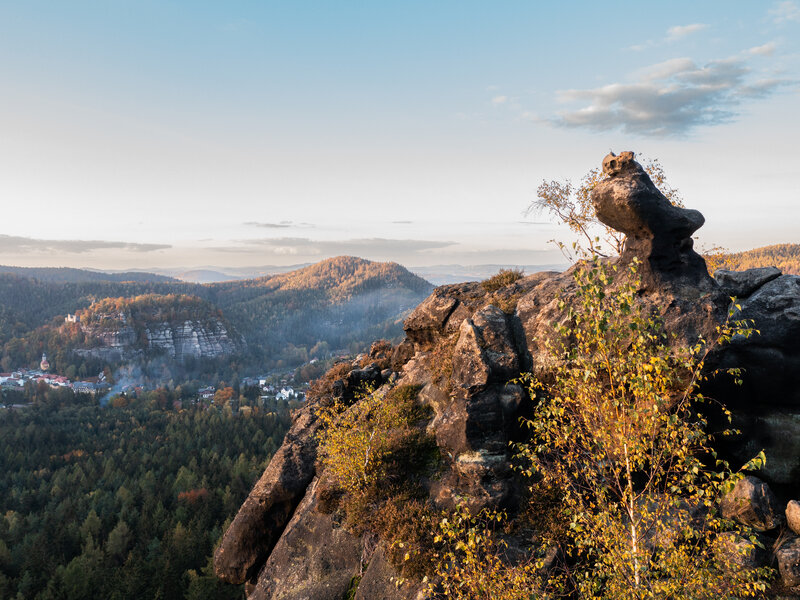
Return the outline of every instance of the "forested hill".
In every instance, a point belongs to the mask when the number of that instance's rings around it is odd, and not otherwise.
[[[773,245],[736,253],[727,254],[724,258],[724,268],[731,270],[744,270],[757,267],[774,266],[781,270],[783,274],[800,275],[800,244],[792,244],[787,243]]]
[[[58,283],[105,282],[161,282],[179,282],[176,278],[145,272],[133,272],[109,273],[62,267],[54,267],[32,268],[0,265],[0,273],[13,274],[45,282]]]
[[[149,294],[197,297],[206,302],[209,310],[218,311],[245,338],[247,358],[265,367],[297,364],[307,361],[313,348],[325,352],[340,349],[360,351],[376,338],[400,336],[402,317],[428,294],[433,286],[396,263],[378,263],[352,257],[336,257],[292,272],[255,279],[202,285],[180,282],[129,282],[91,281],[55,283],[13,274],[0,274],[0,347],[7,366],[19,366],[17,360],[30,360],[36,354],[25,339],[42,326],[56,327],[66,314],[86,309],[107,298],[132,298]],[[56,355],[60,348],[49,346],[46,341],[34,351]],[[19,349],[27,347],[31,351],[22,356]],[[48,336],[37,334],[37,340],[46,340]]]

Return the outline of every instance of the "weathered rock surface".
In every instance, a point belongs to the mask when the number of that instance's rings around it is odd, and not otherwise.
[[[759,268],[754,268],[743,271],[734,271],[719,269],[714,272],[714,278],[726,294],[738,298],[743,298],[748,296],[765,284],[781,275],[781,271],[775,267],[761,267]]]
[[[236,343],[224,324],[217,317],[203,320],[187,320],[179,322],[163,321],[144,328],[143,338],[140,344],[133,326],[126,325],[116,329],[106,330],[89,326],[83,328],[88,338],[92,339],[99,344],[94,347],[75,350],[80,355],[106,359],[113,358],[117,360],[124,358],[132,358],[144,352],[161,352],[179,361],[189,358],[214,358],[231,354],[236,350]]]
[[[785,515],[788,527],[796,534],[800,533],[800,503],[796,500],[790,500],[787,504]]]
[[[765,449],[770,457],[764,471],[774,481],[789,485],[796,481],[800,471],[800,458],[793,433],[799,431],[798,414],[800,410],[800,315],[800,276],[782,275],[766,283],[740,302],[741,312],[736,318],[751,320],[754,328],[759,332],[747,338],[738,337],[718,352],[712,361],[721,369],[735,367],[742,368],[741,385],[734,385],[730,378],[711,381],[707,389],[712,397],[724,399],[727,406],[734,410],[734,424],[743,433],[731,446],[731,451],[738,460],[746,460],[753,456],[752,450]],[[746,458],[744,452],[751,452]]]
[[[404,328],[407,338],[417,345],[429,345],[434,343],[445,336],[455,333],[463,320],[471,315],[470,305],[484,295],[478,283],[471,284],[442,286],[435,289],[433,293],[414,310],[404,323]]]
[[[230,354],[235,350],[235,346],[223,324],[218,319],[203,322],[187,320],[182,323],[162,323],[150,328],[144,329],[149,349],[160,350],[164,351],[171,357],[182,360],[188,357],[203,358],[212,358]]]
[[[424,426],[435,440],[442,460],[439,474],[424,483],[431,504],[442,509],[463,501],[474,510],[486,507],[515,510],[520,485],[511,466],[511,442],[520,438],[519,417],[531,408],[525,390],[513,380],[525,371],[546,377],[553,360],[546,344],[554,339],[554,323],[568,324],[568,306],[576,294],[573,272],[537,273],[489,292],[479,282],[438,287],[403,323],[407,338],[395,348],[383,348],[380,355],[364,357],[298,413],[292,429],[223,538],[215,557],[216,573],[230,582],[248,581],[249,599],[341,599],[352,587],[355,575],[363,575],[354,596],[359,600],[420,600],[424,595],[420,581],[398,582],[401,576],[387,558],[387,546],[394,540],[380,540],[375,551],[369,537],[359,538],[337,524],[336,515],[319,509],[320,483],[326,474],[317,472],[315,404],[336,397],[357,402],[356,389],[407,384],[420,386],[418,401],[432,410]],[[672,206],[653,184],[630,152],[604,160],[606,179],[595,188],[592,199],[600,219],[629,236],[622,257],[610,260],[622,278],[635,257],[642,261],[638,272],[642,279],[639,298],[644,307],[660,315],[673,345],[694,344],[701,335],[710,340],[726,318],[732,286],[739,286],[744,317],[755,319],[762,336],[736,340],[726,351],[713,357],[713,366],[748,368],[745,388],[716,387],[714,397],[739,408],[735,415],[745,427],[767,413],[764,406],[796,407],[800,401],[800,278],[772,276],[772,271],[724,275],[721,286],[708,275],[703,259],[693,251],[691,235],[704,221],[699,212]],[[739,482],[722,507],[726,515],[761,531],[775,530],[784,520],[774,495],[762,481],[750,476]],[[738,555],[742,568],[764,563],[764,553],[733,534],[720,537],[718,552]],[[781,546],[781,571],[800,578],[800,542],[793,540]],[[783,443],[777,428],[768,439],[735,442],[748,459],[759,451],[752,443],[775,449]],[[787,481],[800,476],[800,444],[788,448],[798,465],[781,467]],[[510,540],[510,547],[528,545],[528,540]],[[740,406],[756,407],[751,415]],[[694,518],[688,509],[681,518]]]
[[[316,432],[319,426],[311,407],[307,406],[299,411],[281,446],[271,460],[267,468],[250,493],[223,537],[215,553],[215,571],[218,577],[232,583],[242,583],[254,576],[261,567],[282,534],[283,530],[306,491],[315,474],[314,463],[316,459]]]
[[[353,580],[360,572],[362,553],[361,540],[348,532],[329,515],[317,510],[318,497],[317,492],[319,480],[315,479],[308,488],[305,497],[286,526],[282,535],[272,551],[253,590],[249,595],[250,600],[288,600],[292,599],[317,600],[341,600],[349,589]]]
[[[792,588],[800,585],[800,537],[792,537],[778,548],[775,553],[782,582],[787,587]]]
[[[747,476],[736,483],[735,488],[723,498],[721,505],[722,515],[726,518],[735,520],[758,531],[768,531],[776,528],[782,523],[783,519],[776,497],[767,484],[754,476]]]
[[[645,287],[672,285],[676,279],[684,283],[708,286],[709,276],[703,259],[693,249],[692,234],[704,224],[704,218],[699,211],[676,207],[657,189],[646,172],[635,160],[633,152],[623,152],[618,157],[611,153],[603,159],[603,173],[608,177],[596,186],[591,194],[592,202],[599,220],[627,236],[624,250],[620,258],[621,264],[627,264],[635,257],[642,261],[645,267],[642,274]]]
[[[356,591],[355,600],[421,600],[426,599],[425,586],[419,582],[415,582],[401,577],[385,557],[383,544],[377,548],[372,556]]]

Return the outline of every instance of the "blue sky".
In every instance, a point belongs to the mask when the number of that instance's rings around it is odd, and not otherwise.
[[[578,179],[611,151],[630,149],[659,159],[687,204],[707,216],[699,242],[741,249],[781,242],[797,242],[800,229],[800,118],[800,3],[796,0],[758,3],[737,1],[648,3],[618,2],[146,2],[102,1],[0,3],[0,190],[4,217],[0,222],[0,263],[118,268],[215,265],[234,266],[302,263],[344,253],[414,265],[457,263],[547,264],[561,260],[548,239],[570,239],[566,231],[540,217],[522,216],[543,179]]]

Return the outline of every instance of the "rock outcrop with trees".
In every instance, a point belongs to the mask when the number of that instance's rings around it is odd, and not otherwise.
[[[502,273],[488,281],[438,287],[405,321],[405,340],[396,346],[381,342],[356,363],[339,363],[316,385],[275,456],[224,535],[215,553],[215,573],[226,582],[245,583],[249,600],[467,598],[580,597],[605,598],[748,597],[791,592],[800,582],[800,545],[797,502],[784,502],[797,494],[800,453],[781,450],[779,411],[790,422],[800,401],[800,277],[760,271],[711,278],[690,237],[705,220],[699,212],[673,205],[655,186],[645,171],[629,152],[608,156],[590,198],[598,219],[626,236],[618,258],[588,258],[563,273]],[[742,433],[724,438],[727,410]],[[758,478],[745,473],[763,464],[762,448],[768,459]],[[580,533],[597,526],[602,539]],[[349,456],[355,474],[341,466]],[[606,352],[605,364],[592,354]],[[570,461],[571,469],[551,470]],[[611,503],[598,507],[599,496]],[[732,372],[741,386],[726,378]],[[585,445],[565,443],[580,438]]]

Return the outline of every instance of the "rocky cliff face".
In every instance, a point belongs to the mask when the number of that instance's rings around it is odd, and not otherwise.
[[[181,360],[187,357],[204,358],[212,358],[232,353],[235,346],[224,324],[218,319],[212,319],[204,322],[187,320],[182,323],[162,323],[146,328],[145,333],[148,348],[163,351],[172,357]]]
[[[366,359],[329,375],[331,382],[297,412],[290,432],[223,537],[215,556],[215,572],[227,582],[246,582],[249,600],[340,600],[361,577],[354,597],[360,600],[425,598],[425,588],[417,578],[403,577],[389,557],[391,540],[376,538],[373,532],[352,532],[328,509],[322,510],[326,476],[317,462],[318,409],[337,397],[353,399],[353,390],[366,382],[383,391],[402,385],[419,385],[418,401],[430,409],[423,428],[433,436],[442,461],[438,475],[420,482],[429,503],[442,509],[464,501],[472,508],[506,508],[512,515],[520,498],[519,485],[511,466],[510,442],[520,438],[518,419],[531,405],[524,389],[512,381],[527,370],[545,377],[552,361],[544,347],[554,334],[553,323],[566,323],[568,307],[575,293],[572,273],[537,273],[493,290],[476,283],[438,287],[405,321],[406,338],[388,357],[377,349]],[[704,222],[700,212],[672,207],[658,191],[630,152],[604,160],[605,179],[592,196],[600,219],[629,236],[619,264],[642,260],[640,301],[662,315],[673,344],[686,344],[711,335],[727,315],[732,284],[742,293],[744,317],[754,319],[762,336],[738,341],[713,359],[719,365],[750,366],[743,389],[717,388],[733,405],[745,407],[739,419],[755,428],[769,410],[798,406],[800,385],[800,278],[749,273],[730,275],[723,287],[708,275],[703,259],[692,250],[691,234]],[[800,472],[799,465],[782,467],[788,477]],[[766,473],[778,478],[779,471]]]
[[[219,314],[211,305],[193,297],[168,295],[164,296],[151,295],[130,299],[105,299],[84,314],[79,324],[90,347],[75,350],[80,354],[115,360],[126,359],[149,353],[161,353],[179,361],[189,358],[213,358],[229,354],[236,350],[237,340]]]
[[[107,359],[118,360],[150,352],[160,352],[181,362],[188,357],[201,358],[214,358],[234,353],[236,345],[224,324],[218,319],[203,320],[188,320],[176,323],[166,322],[156,323],[145,327],[141,341],[133,327],[125,326],[114,330],[98,331],[87,327],[85,331],[89,339],[100,343],[94,347],[75,350],[79,354]]]

